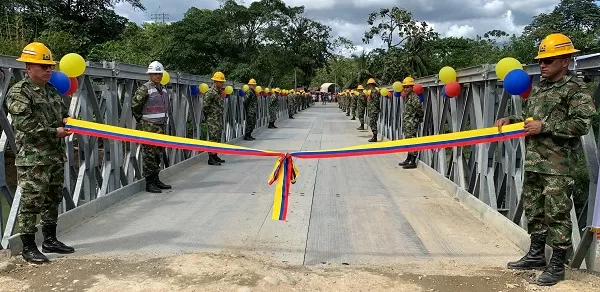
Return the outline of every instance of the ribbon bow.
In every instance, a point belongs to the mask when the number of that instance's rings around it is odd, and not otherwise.
[[[288,153],[283,156],[279,157],[274,166],[274,168],[269,178],[269,185],[272,185],[276,181],[277,183],[275,189],[272,211],[272,219],[286,221],[287,215],[289,196],[290,184],[295,184],[299,171],[294,165],[292,156]]]

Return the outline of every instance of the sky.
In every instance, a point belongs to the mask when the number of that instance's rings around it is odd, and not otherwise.
[[[283,0],[289,6],[299,6],[304,5],[307,16],[331,27],[333,37],[342,36],[347,38],[353,42],[357,51],[367,51],[381,46],[381,42],[374,42],[366,45],[362,41],[363,34],[368,28],[367,19],[370,12],[378,11],[384,7],[390,8],[396,6],[412,12],[414,20],[425,21],[443,36],[468,37],[474,37],[494,29],[504,30],[510,34],[521,34],[523,27],[531,22],[533,17],[540,13],[550,12],[561,0],[411,0]],[[190,7],[214,9],[219,7],[219,0],[141,0],[147,11],[134,10],[128,3],[118,3],[115,7],[116,13],[128,18],[132,21],[140,24],[146,21],[152,21],[152,14],[168,14],[168,21],[179,21]],[[255,0],[237,1],[247,5]]]

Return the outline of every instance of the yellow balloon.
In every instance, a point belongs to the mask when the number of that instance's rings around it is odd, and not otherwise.
[[[511,57],[507,57],[502,59],[496,64],[495,72],[499,80],[503,80],[508,73],[515,69],[523,69],[523,67],[521,63],[516,59]]]
[[[262,91],[262,87],[260,86],[256,86],[255,90],[256,92],[257,93],[263,92]]]
[[[61,58],[59,65],[60,71],[64,73],[69,77],[78,77],[84,73],[86,68],[86,64],[84,59],[81,55],[74,53],[69,53]]]
[[[389,90],[386,88],[382,88],[380,91],[381,95],[383,96],[387,96],[389,94]]]
[[[266,88],[264,89],[265,93],[269,93],[270,91],[270,89],[268,88]]]
[[[202,83],[199,87],[201,93],[205,93],[209,90],[209,86],[205,83]]]
[[[224,91],[225,91],[226,94],[232,94],[233,92],[233,87],[229,86],[226,86]]]
[[[403,86],[401,82],[397,81],[395,83],[394,81],[392,88],[393,86],[393,90],[398,92],[403,90]]]
[[[249,86],[248,85],[244,85],[242,89],[244,92],[250,91],[249,90]]]
[[[439,71],[439,78],[442,83],[446,84],[450,82],[456,81],[456,76],[457,78],[456,72],[452,67],[446,66]]]
[[[164,85],[168,84],[170,80],[170,76],[168,72],[166,70],[163,74],[161,81],[161,84]]]

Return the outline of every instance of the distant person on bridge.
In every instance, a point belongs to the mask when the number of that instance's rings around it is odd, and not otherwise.
[[[68,118],[68,110],[61,95],[54,86],[48,83],[55,65],[51,52],[43,43],[34,42],[25,47],[18,61],[25,63],[27,77],[13,85],[7,94],[7,107],[12,119],[17,147],[15,163],[17,169],[18,185],[21,189],[19,220],[20,237],[23,245],[22,257],[28,262],[35,263],[43,263],[49,261],[47,257],[38,250],[35,240],[37,214],[41,216],[41,223],[44,240],[42,246],[42,251],[47,253],[51,252],[65,254],[75,252],[74,248],[68,246],[57,240],[56,235],[58,212],[58,207],[63,197],[65,150],[62,139],[73,134],[64,128],[63,119]]]
[[[223,91],[223,86],[226,78],[222,72],[216,72],[211,79],[213,82],[213,86],[206,93],[204,97],[204,105],[203,109],[206,120],[208,136],[209,142],[222,143],[222,133],[224,125],[224,98],[222,97]],[[208,164],[210,165],[219,166],[226,161],[218,157],[217,153],[209,152]]]
[[[364,86],[363,88],[362,84],[359,84],[357,88],[357,91],[355,95],[353,95],[351,105],[351,112],[352,116],[351,120],[356,120],[356,116],[357,108],[359,100],[363,94]]]
[[[246,118],[245,133],[244,140],[250,141],[257,140],[251,135],[256,125],[258,112],[258,100],[255,91],[256,86],[257,82],[253,78],[249,80],[248,85],[250,89],[246,94],[244,98],[244,109],[246,113]]]
[[[161,134],[166,134],[167,115],[170,101],[167,90],[160,82],[165,71],[163,65],[156,60],[149,65],[147,70],[150,80],[139,87],[132,99],[132,113],[138,123],[137,129],[143,131]],[[142,144],[143,166],[143,174],[146,180],[146,191],[153,193],[162,193],[162,189],[171,189],[171,185],[167,185],[160,181],[159,177],[160,169],[160,164],[163,154],[163,147]]]
[[[527,117],[532,117],[534,121],[525,121],[526,145],[524,182],[522,199],[531,239],[530,249],[526,255],[518,261],[508,263],[509,269],[545,269],[537,281],[538,285],[554,285],[565,278],[565,266],[567,250],[572,247],[572,223],[569,215],[573,205],[571,198],[574,184],[572,173],[577,166],[575,158],[576,151],[581,151],[580,137],[589,132],[592,117],[595,113],[595,107],[591,96],[584,92],[585,85],[569,73],[568,68],[572,54],[577,52],[569,38],[562,34],[550,34],[540,44],[537,57],[540,67],[541,76],[545,79],[533,88],[522,116],[510,116],[497,120],[495,124],[500,130],[503,125],[524,121]],[[553,250],[552,256],[547,266],[544,251],[546,242]]]
[[[381,96],[379,91],[375,89],[375,84],[373,83],[368,85],[371,91],[370,96],[368,99],[367,106],[369,121],[369,127],[372,129],[373,137],[367,141],[370,142],[377,142],[378,136],[377,138],[378,132],[378,123],[379,115],[381,111],[381,107],[380,103]]]
[[[294,116],[294,109],[296,96],[293,90],[287,95],[288,113],[288,118],[290,119],[294,119],[293,114]]]
[[[418,128],[423,119],[424,113],[422,105],[417,94],[413,92],[413,87],[416,83],[412,77],[406,77],[403,82],[404,94],[406,97],[404,100],[404,109],[402,119],[403,139],[416,138],[418,133]],[[417,151],[413,152],[409,152],[405,161],[398,164],[405,169],[414,169],[417,167],[416,163],[416,159],[418,155]]]
[[[275,123],[277,119],[278,103],[278,96],[280,91],[279,88],[276,88],[272,90],[272,94],[269,98],[269,123],[268,128],[276,128]]]
[[[367,105],[367,94],[363,91],[362,91],[358,98],[357,103],[357,114],[360,122],[360,126],[356,129],[359,130],[365,130],[364,126],[365,122],[365,116]],[[371,84],[375,85],[375,80],[374,78],[370,78],[367,83],[367,89],[368,87],[369,89]]]

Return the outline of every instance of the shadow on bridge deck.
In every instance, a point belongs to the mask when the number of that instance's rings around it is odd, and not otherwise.
[[[96,255],[128,255],[139,252],[161,255],[194,252],[238,252],[256,254],[292,264],[389,264],[447,259],[455,262],[503,266],[521,255],[520,249],[483,222],[419,170],[403,170],[397,164],[403,157],[395,155],[313,160],[296,159],[300,173],[297,183],[291,189],[288,222],[272,221],[270,216],[274,188],[266,183],[274,162],[274,158],[255,158],[221,155],[227,162],[221,167],[207,166],[205,159],[166,180],[175,188],[163,194],[141,193],[108,209],[87,221],[64,232],[60,239],[78,249],[73,256]],[[279,129],[267,129],[256,136],[256,142],[242,142],[242,146],[281,151],[314,150],[368,143],[370,132],[356,130],[357,124],[338,109],[336,103],[325,106],[317,105],[279,124]]]

